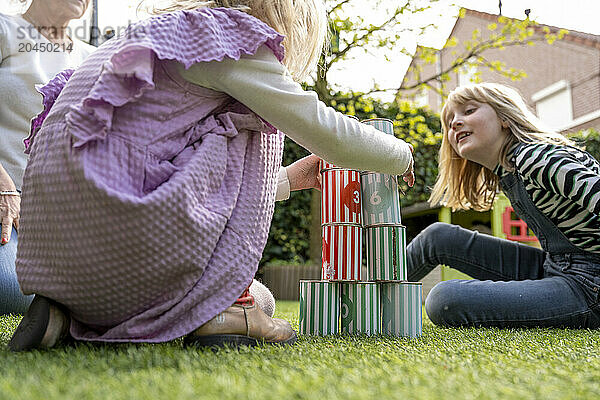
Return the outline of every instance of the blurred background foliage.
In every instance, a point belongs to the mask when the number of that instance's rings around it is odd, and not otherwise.
[[[579,145],[592,155],[595,159],[600,161],[600,132],[593,129],[587,129],[571,134],[569,134],[568,137],[575,141]]]
[[[272,223],[267,244],[260,265],[267,263],[306,263],[309,259],[311,213],[311,204],[312,190],[292,191],[288,200],[276,202]],[[287,137],[286,136],[282,165],[286,166],[310,153]]]

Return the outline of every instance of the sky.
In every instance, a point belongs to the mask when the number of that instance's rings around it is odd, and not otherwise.
[[[502,14],[509,17],[523,19],[525,8],[531,9],[530,18],[540,23],[600,35],[600,24],[597,19],[600,14],[600,0],[502,0]],[[410,57],[394,52],[366,53],[360,49],[350,54],[351,60],[343,63],[343,69],[333,69],[329,79],[342,88],[366,91],[376,82],[380,87],[398,87],[410,62]],[[460,6],[497,15],[499,0],[441,0],[432,4],[432,8],[426,12],[420,13],[418,18],[413,15],[402,20],[398,26],[400,29],[419,26],[432,21],[438,27],[419,38],[409,32],[402,32],[400,45],[412,52],[416,47],[417,43],[426,46],[440,48],[448,37],[455,22]],[[112,28],[117,30],[126,26],[128,22],[137,19],[136,10],[139,0],[99,0],[99,24],[101,28]],[[349,10],[349,16],[356,14],[363,16],[367,21],[374,22],[385,18],[390,7],[401,4],[400,0],[382,0],[379,7],[363,7],[374,0],[352,0],[352,3],[360,5],[354,10]],[[11,0],[0,0],[0,12],[5,12]],[[429,0],[412,0],[427,4]],[[394,95],[390,91],[389,98]]]

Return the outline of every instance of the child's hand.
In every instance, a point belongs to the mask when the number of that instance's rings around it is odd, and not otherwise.
[[[314,188],[321,190],[321,178],[319,168],[319,164],[320,158],[313,154],[312,154],[295,162],[287,167],[286,168],[290,185],[290,191]]]
[[[414,159],[415,158],[411,157],[410,165],[407,171],[402,175],[403,179],[408,185],[409,187],[413,187],[414,185],[415,180],[414,167]],[[414,153],[414,149],[412,145],[408,144],[410,148],[411,152],[411,154]]]

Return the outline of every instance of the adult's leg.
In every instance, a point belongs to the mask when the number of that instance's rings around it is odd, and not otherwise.
[[[532,279],[541,279],[544,275],[543,265],[545,258],[545,253],[541,250],[533,247],[483,234],[454,225],[442,223],[434,223],[421,232],[407,247],[407,258],[408,280],[413,281],[419,281],[439,264],[447,265],[480,280],[493,280],[502,281]]]
[[[18,236],[17,231],[13,228],[10,241],[4,245],[0,245],[0,314],[19,313],[25,313],[27,310],[33,298],[33,295],[25,296],[21,291],[17,279],[15,268],[16,254],[17,250]]]

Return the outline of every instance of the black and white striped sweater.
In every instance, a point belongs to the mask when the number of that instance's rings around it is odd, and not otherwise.
[[[512,158],[516,170],[522,178],[528,194],[538,209],[552,221],[567,238],[576,246],[584,250],[600,254],[600,163],[587,153],[573,147],[534,143],[517,146]],[[495,171],[500,177],[509,173],[499,166]]]

